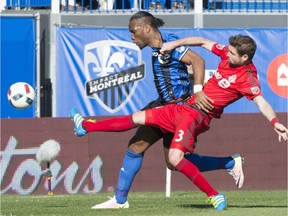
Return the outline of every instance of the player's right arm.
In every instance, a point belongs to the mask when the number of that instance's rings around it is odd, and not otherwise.
[[[288,139],[288,129],[282,124],[279,121],[274,110],[270,104],[265,100],[263,96],[259,95],[260,96],[257,96],[253,99],[256,104],[261,112],[267,119],[269,121],[270,121],[273,126],[275,131],[278,135],[278,139],[280,143],[282,138],[286,142]]]
[[[160,53],[169,53],[169,52],[177,47],[184,46],[199,46],[208,50],[211,51],[214,44],[218,43],[208,39],[200,37],[188,37],[177,40],[168,42],[163,44],[161,50],[160,48]]]

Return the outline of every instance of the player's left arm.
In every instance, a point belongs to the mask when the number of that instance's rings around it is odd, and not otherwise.
[[[270,104],[265,100],[263,96],[259,95],[260,96],[257,96],[253,99],[260,111],[271,123],[274,128],[274,129],[278,135],[278,139],[280,143],[281,141],[282,138],[286,142],[288,139],[288,129],[282,124],[279,121],[274,110]]]
[[[169,53],[169,52],[177,47],[184,46],[199,46],[208,50],[211,51],[213,47],[217,42],[212,41],[208,39],[201,37],[195,37],[191,36],[191,37],[182,38],[180,39],[164,43],[161,48],[160,51],[161,54],[165,53]]]

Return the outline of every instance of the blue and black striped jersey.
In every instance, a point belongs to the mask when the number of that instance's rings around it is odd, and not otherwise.
[[[181,62],[182,58],[188,50],[188,47],[183,46],[173,50],[169,53],[163,55],[159,52],[159,48],[152,48],[152,63],[154,78],[155,85],[161,101],[164,103],[172,100],[176,100],[182,96],[186,96],[191,94],[192,90],[188,72],[187,73],[187,68],[185,64]],[[166,34],[162,33],[162,37],[163,43],[179,39],[178,37],[172,34]]]

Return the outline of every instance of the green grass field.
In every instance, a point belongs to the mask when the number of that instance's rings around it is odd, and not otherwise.
[[[77,216],[104,215],[111,216],[115,215],[136,216],[162,216],[173,215],[178,216],[199,215],[208,216],[212,215],[247,216],[288,216],[287,199],[287,190],[281,191],[230,191],[224,192],[227,197],[228,209],[223,211],[215,211],[212,206],[205,203],[206,198],[203,193],[197,192],[172,192],[171,197],[166,198],[165,193],[145,192],[141,193],[137,192],[130,193],[129,197],[130,209],[100,210],[92,210],[91,206],[107,200],[107,196],[113,196],[113,194],[101,193],[90,195],[79,194],[71,195],[55,195],[51,196],[41,195],[37,196],[33,195],[22,196],[18,195],[11,195],[1,194],[1,216],[65,216]]]

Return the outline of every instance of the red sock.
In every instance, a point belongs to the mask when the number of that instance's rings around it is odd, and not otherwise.
[[[215,195],[219,194],[218,193],[208,182],[200,172],[196,166],[192,163],[184,158],[177,164],[176,169],[182,173],[187,177],[202,191],[207,194],[208,197]]]
[[[136,127],[132,119],[132,115],[128,115],[126,116],[115,118],[111,118],[99,121],[84,120],[82,124],[83,128],[85,128],[88,132],[97,131],[107,131],[105,132],[113,131],[117,131],[115,132],[125,131],[133,128]]]

